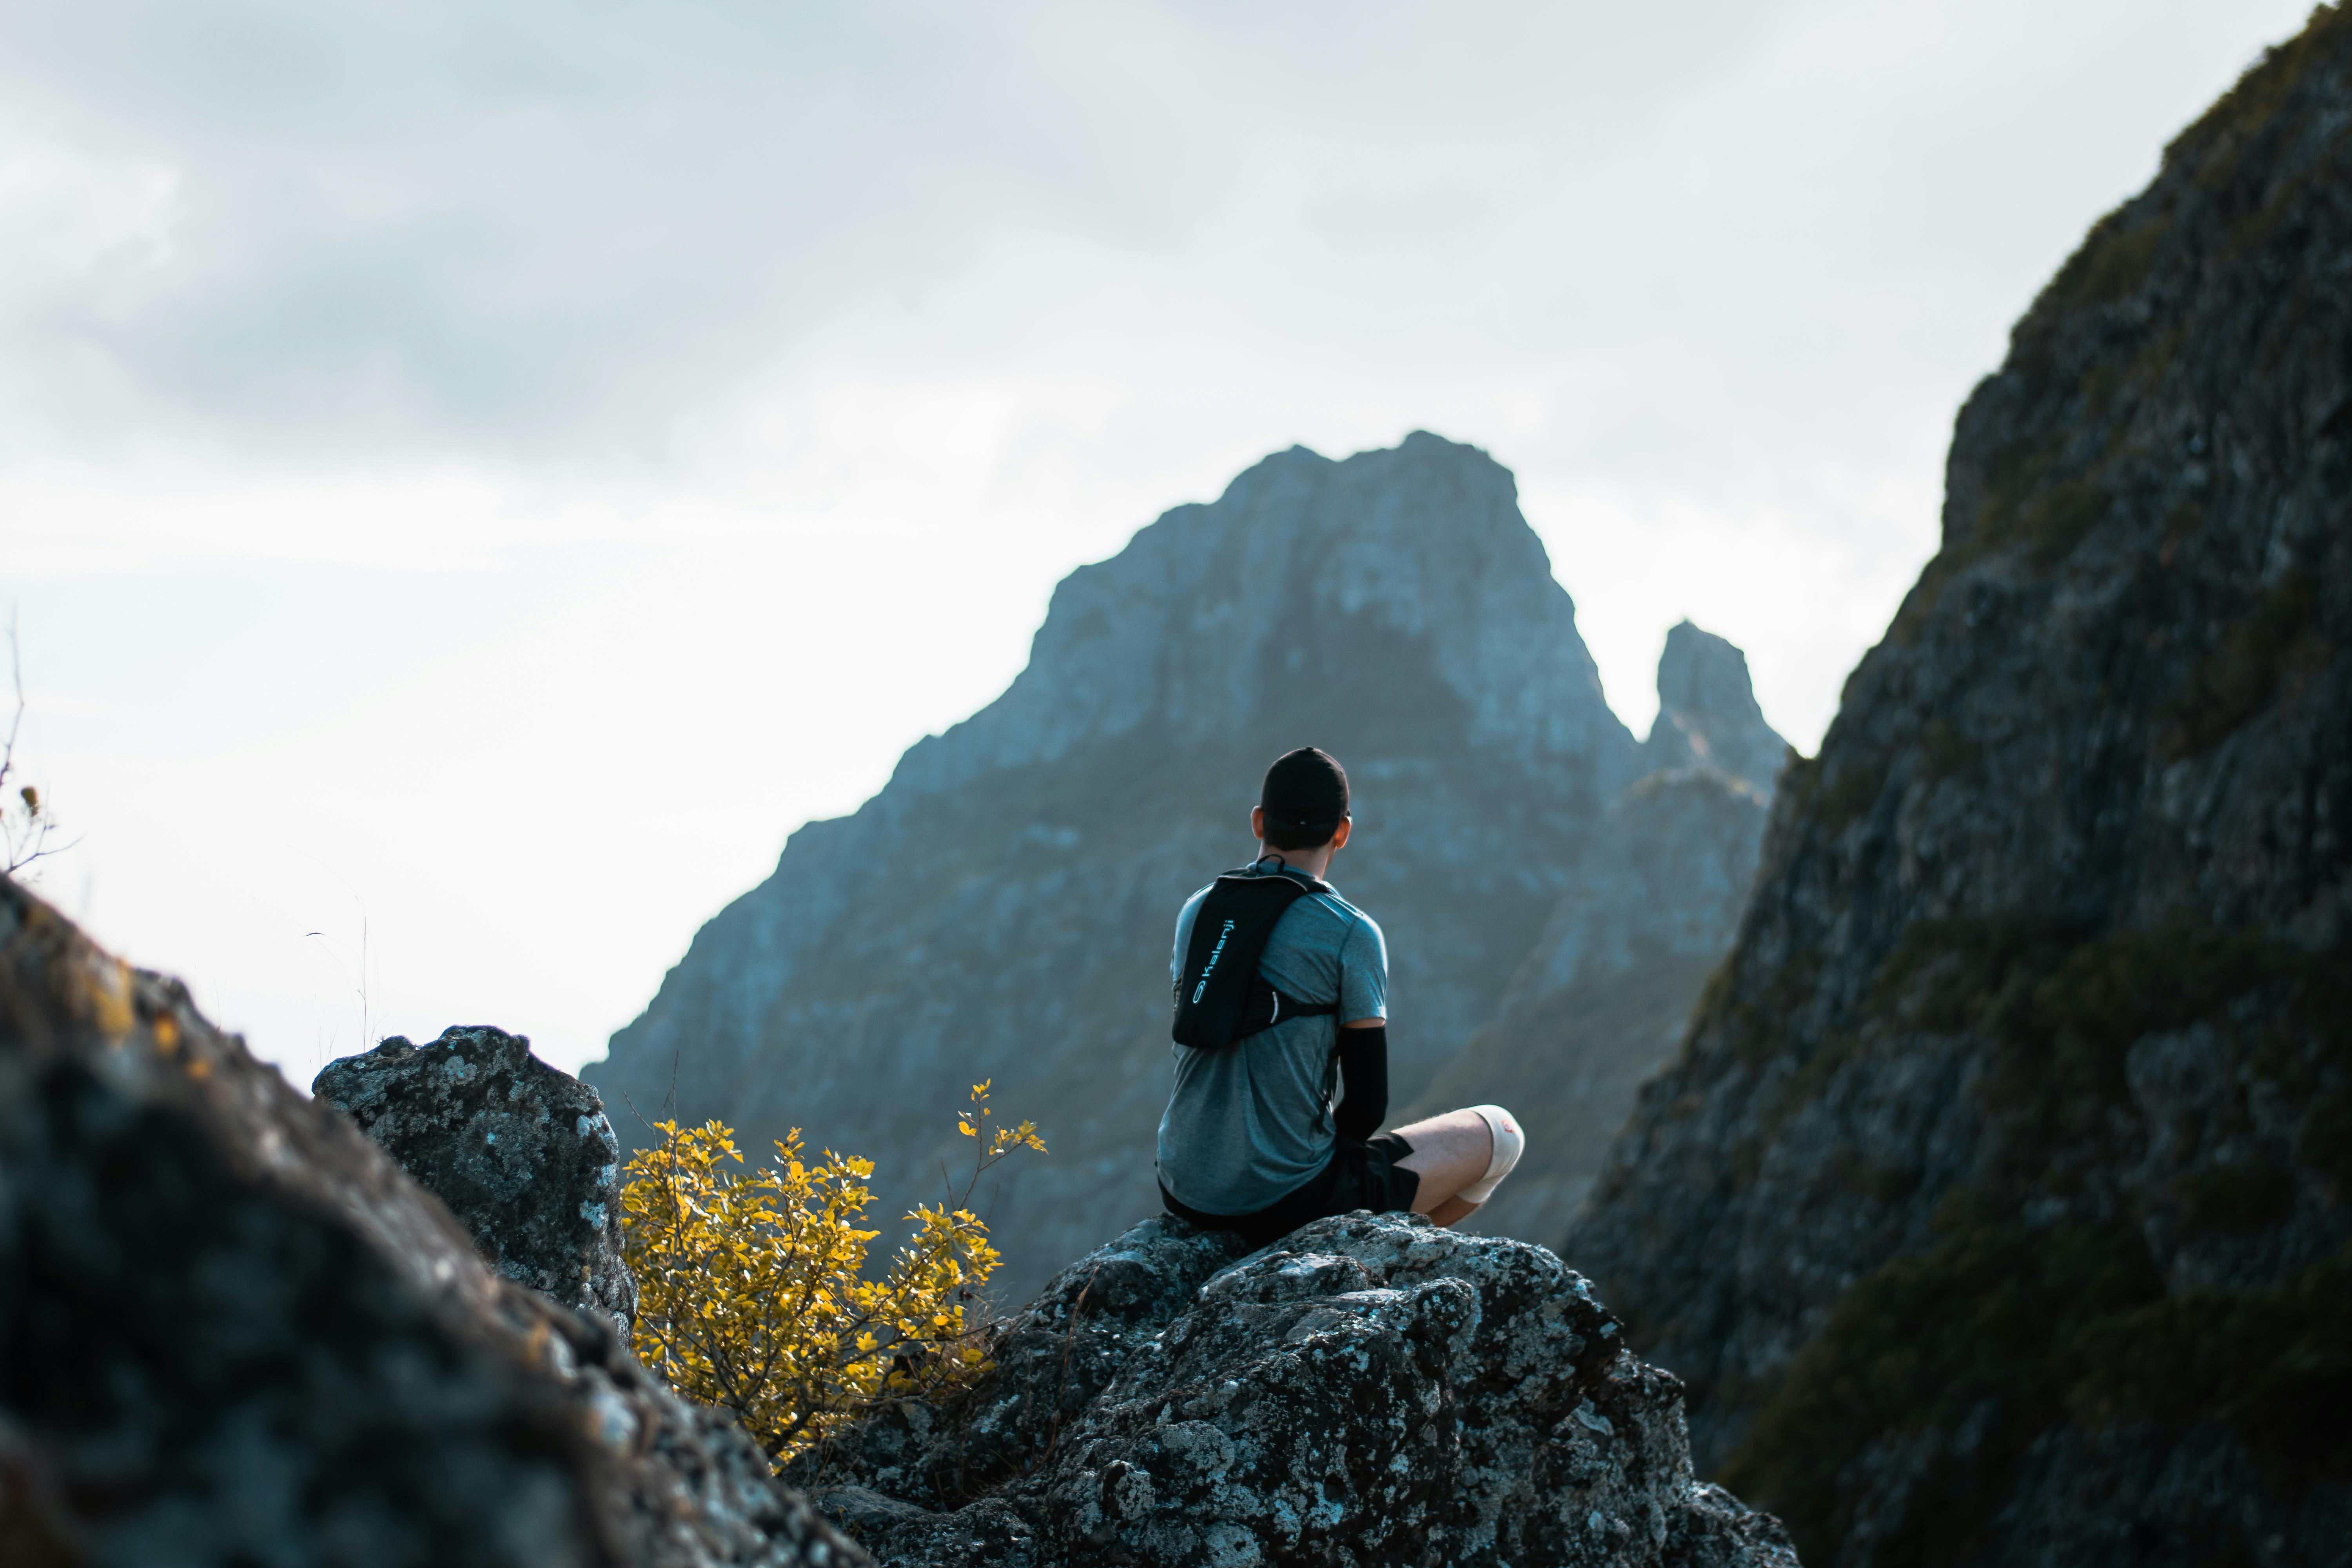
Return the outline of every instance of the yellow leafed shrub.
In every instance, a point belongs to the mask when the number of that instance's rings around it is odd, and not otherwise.
[[[885,1397],[938,1395],[970,1383],[991,1367],[966,1322],[965,1308],[1000,1260],[982,1222],[965,1205],[981,1173],[1019,1148],[1046,1151],[1032,1122],[993,1127],[983,1082],[959,1120],[960,1132],[975,1140],[974,1168],[962,1194],[909,1213],[914,1234],[877,1274],[866,1275],[867,1247],[880,1232],[861,1227],[872,1162],[827,1151],[819,1163],[807,1163],[799,1129],[777,1143],[774,1166],[748,1170],[729,1128],[714,1120],[697,1129],[660,1122],[663,1142],[638,1154],[626,1168],[622,1201],[626,1258],[641,1290],[635,1338],[638,1357],[684,1395],[732,1411],[778,1466]]]

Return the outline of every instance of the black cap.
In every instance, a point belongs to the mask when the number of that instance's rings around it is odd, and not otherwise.
[[[1346,773],[1337,760],[1318,748],[1307,747],[1288,752],[1273,763],[1265,778],[1260,803],[1267,819],[1268,829],[1286,837],[1327,841],[1349,813],[1349,793]]]

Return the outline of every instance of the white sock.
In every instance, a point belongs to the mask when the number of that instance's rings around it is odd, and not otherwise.
[[[1525,1148],[1525,1136],[1518,1123],[1507,1110],[1498,1105],[1486,1104],[1469,1108],[1486,1121],[1492,1136],[1493,1152],[1486,1175],[1456,1194],[1465,1201],[1482,1205],[1517,1163]]]

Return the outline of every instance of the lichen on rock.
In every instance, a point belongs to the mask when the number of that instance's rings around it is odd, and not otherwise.
[[[888,1562],[913,1565],[963,1561],[967,1554],[1026,1564],[1328,1563],[1790,1564],[1796,1561],[1777,1522],[1692,1478],[1677,1381],[1624,1352],[1619,1324],[1580,1277],[1538,1246],[1444,1231],[1418,1216],[1360,1214],[1318,1222],[1248,1257],[1231,1237],[1155,1217],[1071,1267],[995,1338],[998,1373],[957,1405],[889,1409],[792,1472],[827,1513]]]
[[[637,1289],[623,1258],[618,1141],[596,1089],[532,1057],[529,1038],[488,1026],[453,1026],[422,1047],[395,1035],[367,1053],[331,1062],[315,1079],[314,1092],[320,1100],[349,1116],[416,1181],[443,1200],[498,1273],[571,1306],[604,1314],[625,1334],[637,1311]]]

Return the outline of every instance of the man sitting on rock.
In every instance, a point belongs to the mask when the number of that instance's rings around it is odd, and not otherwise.
[[[1449,1226],[1478,1209],[1521,1155],[1524,1135],[1507,1110],[1491,1104],[1454,1110],[1375,1136],[1387,1110],[1385,944],[1379,926],[1320,879],[1352,832],[1348,780],[1339,763],[1319,748],[1288,752],[1270,767],[1251,820],[1259,858],[1191,896],[1178,918],[1171,973],[1176,987],[1175,1086],[1158,1131],[1158,1173],[1166,1209],[1200,1226],[1237,1232],[1260,1246],[1319,1217],[1359,1210],[1418,1212]]]

